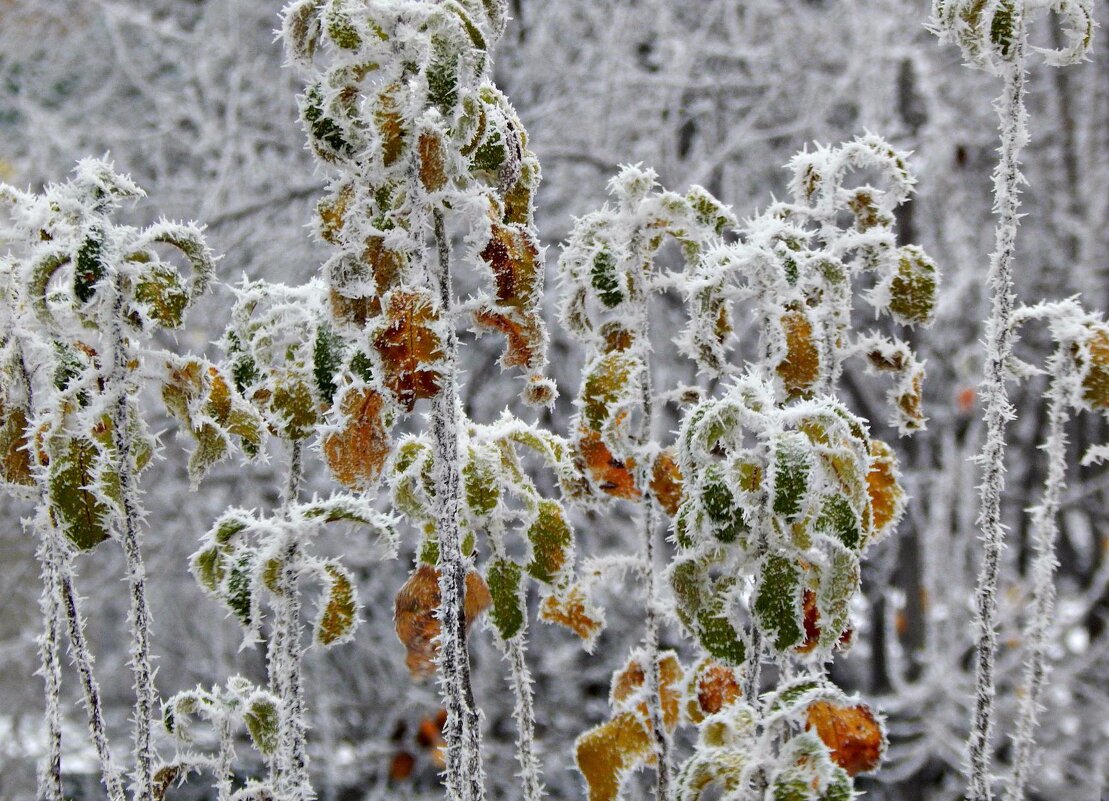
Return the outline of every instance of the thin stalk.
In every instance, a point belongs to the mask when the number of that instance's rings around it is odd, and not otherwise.
[[[437,209],[433,213],[434,235],[438,257],[433,274],[439,289],[442,318],[447,322],[443,335],[442,387],[433,400],[434,484],[436,488],[435,509],[439,539],[440,597],[439,619],[441,624],[439,663],[441,686],[448,715],[444,734],[447,743],[445,782],[451,801],[481,801],[485,796],[485,777],[481,754],[480,715],[474,702],[471,683],[464,606],[466,563],[462,551],[459,525],[460,483],[458,444],[457,342],[452,323],[453,291],[451,279],[451,250],[442,211]]]
[[[994,663],[997,646],[996,619],[998,578],[1005,533],[1001,515],[1001,499],[1004,489],[1005,428],[1013,414],[1005,384],[1006,365],[1011,353],[1011,320],[1014,303],[1012,268],[1019,218],[1020,152],[1027,139],[1024,102],[1025,82],[1024,56],[1025,36],[1019,4],[1015,4],[1011,60],[1005,63],[1002,74],[1005,86],[996,106],[1000,120],[1000,160],[994,174],[995,213],[998,217],[989,273],[991,312],[986,328],[987,352],[982,392],[985,402],[986,439],[979,460],[982,470],[978,524],[982,532],[984,550],[976,594],[976,607],[979,632],[976,647],[975,701],[968,747],[970,801],[991,800],[990,753],[995,689]]]
[[[658,527],[658,508],[650,489],[651,468],[648,459],[643,458],[639,478],[643,508],[643,569],[645,581],[646,605],[644,639],[645,660],[644,671],[648,694],[647,701],[648,715],[657,758],[655,794],[657,801],[670,801],[673,774],[670,740],[665,728],[661,704],[661,689],[658,663],[659,645],[659,620],[657,602],[657,578],[655,566],[655,533]],[[638,439],[641,449],[651,443],[653,434],[654,411],[650,356],[649,294],[642,301],[640,328],[640,340],[643,344],[644,362],[641,384],[643,415]]]
[[[135,763],[133,776],[136,801],[154,801],[153,777],[155,756],[152,739],[153,718],[156,701],[151,660],[150,633],[151,620],[145,592],[145,569],[139,545],[139,508],[135,494],[130,423],[130,394],[127,386],[128,358],[123,323],[124,300],[121,277],[116,277],[113,288],[115,294],[110,325],[112,365],[108,378],[108,390],[114,397],[112,416],[118,459],[119,498],[122,509],[121,543],[124,552],[130,596],[129,623],[131,637],[130,662],[135,681],[134,734]]]
[[[58,572],[57,555],[50,536],[39,537],[37,555],[42,569],[41,574],[43,583],[40,604],[44,627],[39,639],[40,673],[43,677],[46,709],[47,751],[39,770],[37,795],[44,801],[62,801],[63,796],[61,772],[62,720],[60,708],[61,674],[59,651],[61,606],[58,591]]]
[[[301,601],[298,588],[298,564],[301,548],[294,531],[284,525],[282,569],[278,581],[278,595],[271,639],[269,667],[272,689],[281,701],[279,708],[279,746],[275,762],[277,787],[282,797],[298,801],[312,796],[308,769],[307,734],[303,681],[301,671]],[[289,468],[282,499],[282,515],[287,517],[289,506],[297,500],[303,476],[301,441],[292,441]]]
[[[219,749],[215,769],[217,782],[216,786],[217,794],[217,801],[230,801],[233,791],[234,738],[232,730],[231,720],[225,716],[221,716],[216,723],[216,727],[219,743]]]
[[[1055,549],[1058,533],[1057,516],[1065,483],[1067,444],[1065,428],[1068,418],[1067,380],[1071,365],[1070,359],[1059,349],[1052,358],[1054,362],[1048,396],[1048,432],[1042,448],[1048,456],[1048,470],[1045,478],[1042,503],[1032,511],[1034,545],[1036,552],[1032,568],[1033,583],[1032,612],[1026,625],[1024,639],[1030,652],[1024,674],[1024,693],[1021,699],[1014,745],[1014,771],[1006,792],[1006,801],[1022,801],[1032,763],[1039,704],[1046,678],[1045,650],[1056,593],[1054,579],[1057,562]]]
[[[93,670],[94,660],[85,634],[83,617],[80,611],[78,596],[74,588],[71,563],[67,546],[54,540],[60,554],[59,565],[59,588],[61,603],[65,615],[71,657],[77,669],[81,682],[90,733],[100,766],[102,781],[106,789],[109,801],[124,801],[125,797],[122,781],[113,759],[98,685]],[[43,527],[43,536],[56,538],[56,532]]]
[[[517,728],[517,760],[520,765],[524,801],[539,801],[545,793],[541,782],[539,762],[535,752],[535,719],[531,675],[526,660],[527,618],[525,614],[521,630],[507,644],[507,654],[510,665],[510,682],[515,698],[513,715]]]
[[[62,718],[60,707],[61,679],[60,650],[60,628],[61,606],[59,592],[59,553],[48,528],[43,530],[37,540],[36,556],[41,567],[42,589],[40,597],[40,610],[43,616],[43,631],[39,638],[40,672],[43,677],[47,735],[47,752],[39,769],[37,790],[38,798],[44,801],[62,801],[63,793],[61,776]],[[28,410],[33,409],[34,393],[29,370],[21,354],[17,361],[27,398]],[[44,509],[46,498],[40,490],[38,509]],[[33,529],[35,524],[25,519],[24,525]]]

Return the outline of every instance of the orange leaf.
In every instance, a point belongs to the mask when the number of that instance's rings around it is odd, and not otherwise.
[[[657,455],[652,468],[652,476],[649,487],[652,493],[668,516],[675,517],[682,501],[683,487],[683,478],[674,455],[673,449],[665,449]]]
[[[704,716],[715,714],[741,697],[741,689],[734,669],[713,660],[706,660],[696,670],[691,689],[695,706],[690,708],[694,722],[699,722]]]
[[[389,774],[391,780],[396,781],[400,781],[409,777],[413,771],[415,764],[415,758],[409,753],[405,751],[400,751],[395,754],[390,765]]]
[[[413,677],[421,678],[434,672],[438,648],[437,639],[441,629],[437,614],[440,605],[439,570],[429,565],[421,564],[413,572],[396,596],[394,620],[397,634],[407,652],[406,663]],[[474,621],[491,603],[491,597],[487,586],[481,576],[475,570],[467,573],[464,603],[464,611],[467,630]]]
[[[391,449],[391,443],[383,417],[384,398],[371,388],[346,389],[339,404],[342,420],[345,424],[341,430],[327,435],[323,443],[323,450],[328,466],[337,480],[347,488],[366,491],[377,481]]]
[[[560,594],[546,596],[540,607],[539,616],[541,620],[564,626],[588,643],[594,639],[604,626],[599,614],[594,613],[587,607],[586,598],[581,588],[575,586]]]
[[[787,351],[785,356],[776,369],[789,396],[805,395],[820,377],[820,361],[819,352],[815,341],[812,323],[801,308],[793,308],[785,311],[780,320],[785,336]]]
[[[511,308],[503,311],[487,306],[474,310],[473,315],[476,324],[482,327],[497,330],[507,337],[507,348],[501,362],[504,367],[521,367],[527,369],[538,369],[543,363],[543,331],[541,318],[534,313]]]
[[[818,736],[830,749],[832,760],[851,776],[875,770],[882,760],[885,746],[881,725],[867,705],[841,706],[825,701],[816,701],[807,708],[806,730],[815,729]]]
[[[442,375],[436,370],[426,368],[443,359],[440,336],[431,326],[439,320],[439,312],[426,292],[414,289],[398,289],[389,293],[386,303],[386,323],[373,335],[373,344],[382,357],[385,386],[392,392],[398,403],[408,411],[412,411],[417,398],[433,398],[440,390]]]
[[[599,433],[590,429],[582,428],[578,446],[586,468],[590,476],[604,492],[615,497],[632,500],[640,497],[632,471],[635,466],[634,460],[628,458],[627,463],[616,458],[603,441]]]
[[[419,164],[419,174],[421,183],[428,192],[437,192],[446,185],[447,179],[445,169],[445,153],[442,141],[438,134],[432,131],[425,131],[420,134],[418,142]]]
[[[872,440],[870,444],[871,463],[867,476],[867,486],[872,512],[872,525],[876,537],[882,537],[896,521],[900,515],[904,499],[904,492],[898,482],[896,472],[896,459],[890,447],[880,440]]]
[[[651,753],[651,737],[646,722],[636,713],[626,712],[615,715],[611,720],[586,732],[579,737],[575,745],[577,766],[586,781],[589,801],[616,801],[623,779]]]

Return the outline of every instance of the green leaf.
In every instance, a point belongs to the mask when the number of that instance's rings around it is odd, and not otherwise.
[[[554,500],[544,499],[538,503],[538,515],[526,534],[532,546],[532,557],[527,567],[527,573],[538,581],[549,584],[556,582],[567,570],[573,539],[572,532],[566,520],[561,505]]]
[[[350,639],[355,628],[358,603],[352,576],[346,569],[334,562],[330,562],[324,568],[328,581],[325,593],[326,603],[316,623],[315,641],[324,646],[330,646]]]
[[[51,448],[57,452],[50,465],[48,482],[49,496],[52,512],[65,537],[77,548],[82,551],[90,550],[110,536],[106,520],[109,510],[91,488],[95,480],[95,462],[99,452],[96,444],[87,439],[75,438],[62,441],[61,447]]]
[[[265,696],[259,696],[251,700],[244,716],[244,720],[254,746],[264,756],[270,756],[274,754],[279,744],[279,714],[277,705],[272,698]]]
[[[801,571],[793,559],[781,555],[771,554],[766,557],[756,589],[753,604],[754,616],[759,627],[770,636],[775,650],[781,653],[801,642],[804,635],[800,613],[802,600]]]
[[[524,613],[521,586],[522,571],[517,563],[509,559],[495,558],[490,562],[487,572],[487,582],[492,599],[491,619],[501,638],[506,641],[515,636],[524,626]]]

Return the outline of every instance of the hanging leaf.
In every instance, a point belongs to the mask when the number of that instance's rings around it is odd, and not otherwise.
[[[815,731],[820,740],[830,749],[832,760],[851,776],[876,770],[881,762],[886,748],[886,740],[882,724],[866,704],[849,706],[836,704],[828,701],[816,701],[809,705],[806,715],[806,729]]]
[[[352,574],[336,562],[332,561],[326,564],[324,568],[327,579],[323,597],[327,599],[315,624],[315,641],[325,647],[345,642],[352,638],[357,622],[358,601]]]
[[[526,309],[532,308],[536,302],[541,289],[542,274],[539,248],[528,228],[520,225],[502,225],[495,222],[491,227],[489,241],[480,255],[493,274],[497,303],[502,306]]]
[[[391,443],[385,411],[385,399],[376,391],[368,387],[352,387],[343,390],[338,405],[338,430],[329,433],[323,438],[322,448],[329,469],[340,484],[352,490],[369,491],[378,481],[391,450]]]
[[[526,568],[528,574],[538,581],[548,584],[557,583],[564,575],[572,558],[573,534],[566,520],[561,505],[556,501],[545,499],[538,503],[537,516],[527,532],[527,537],[531,545],[531,559]]]
[[[473,310],[474,323],[480,328],[494,330],[503,334],[507,340],[507,347],[500,361],[502,368],[519,367],[530,370],[540,369],[545,361],[546,332],[541,317],[533,312],[510,308],[504,312],[495,307],[483,306]]]
[[[760,628],[769,636],[776,651],[785,651],[803,640],[803,628],[800,614],[803,595],[801,584],[801,572],[795,563],[787,557],[771,554],[766,557],[755,592],[752,608],[755,618]]]
[[[651,492],[667,515],[671,517],[676,516],[683,497],[683,478],[674,453],[673,449],[663,449],[656,457],[652,467],[652,477],[649,485]]]
[[[524,626],[526,612],[522,595],[521,586],[522,571],[517,563],[509,559],[495,558],[490,563],[487,570],[487,580],[492,602],[491,619],[501,639],[507,641],[516,636]]]
[[[1083,400],[1096,410],[1109,410],[1109,328],[1103,325],[1090,326],[1089,334],[1082,343],[1082,348],[1078,351],[1077,360],[1082,370],[1081,384],[1083,392]]]
[[[633,458],[625,461],[616,458],[603,441],[599,433],[589,429],[582,429],[577,444],[588,475],[602,491],[614,497],[631,500],[639,498],[640,493],[636,486],[633,472],[635,465]]]
[[[937,293],[937,269],[935,264],[919,247],[908,245],[899,249],[897,259],[897,271],[892,277],[888,286],[889,300],[889,309],[895,320],[902,325],[926,325],[931,323],[934,316]]]
[[[700,661],[688,675],[687,682],[686,714],[692,723],[700,723],[709,715],[714,715],[743,696],[734,668],[708,658]]]
[[[407,652],[406,662],[413,678],[422,678],[434,672],[438,646],[437,641],[441,628],[437,615],[440,603],[439,570],[424,563],[417,567],[396,596],[394,618],[397,635]],[[489,589],[484,580],[475,570],[467,573],[464,602],[466,627],[470,627],[475,619],[490,606],[492,601]]]
[[[48,475],[48,490],[52,516],[68,540],[80,551],[90,550],[109,537],[107,518],[110,511],[94,490],[97,472],[95,464],[100,451],[92,441],[82,438],[60,439],[50,447],[52,454]]]
[[[273,698],[267,695],[259,694],[248,703],[244,718],[252,742],[256,749],[264,756],[272,756],[277,750],[279,743],[279,712],[277,704]]]
[[[893,529],[902,515],[905,501],[904,492],[898,481],[898,470],[896,456],[887,444],[879,440],[872,440],[870,444],[871,464],[866,478],[871,510],[872,530],[868,537],[868,544],[880,541]]]
[[[35,482],[32,467],[31,454],[27,447],[28,442],[26,434],[28,423],[26,413],[21,407],[5,407],[0,398],[0,482],[20,486],[33,486]]]
[[[822,365],[812,322],[802,308],[795,306],[783,313],[780,319],[786,350],[783,358],[776,367],[776,372],[781,379],[788,397],[807,397],[820,377]]]
[[[372,337],[373,344],[381,356],[384,372],[383,381],[398,403],[408,411],[412,411],[417,399],[434,397],[440,391],[442,376],[433,366],[443,359],[440,336],[433,327],[439,323],[439,312],[426,291],[414,289],[397,289],[389,293],[385,302],[385,323]]]
[[[581,587],[576,584],[568,588],[547,596],[540,605],[539,618],[545,622],[564,626],[585,641],[586,651],[591,651],[593,644],[604,626],[604,620],[601,610],[593,608]]]

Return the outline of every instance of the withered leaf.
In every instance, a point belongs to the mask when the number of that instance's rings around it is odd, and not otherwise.
[[[341,484],[350,489],[365,491],[373,486],[379,478],[385,462],[391,450],[391,442],[385,422],[384,407],[384,398],[376,391],[368,387],[351,388],[345,391],[338,405],[344,427],[327,435],[323,443],[323,450],[328,465],[332,473]]]
[[[434,673],[438,648],[437,639],[441,631],[440,622],[436,616],[440,603],[439,570],[429,565],[422,564],[417,567],[396,596],[394,618],[397,635],[407,651],[406,663],[413,677],[422,678]],[[475,570],[467,573],[464,603],[467,630],[477,617],[491,605],[491,596],[483,578]]]
[[[881,725],[867,705],[842,706],[826,701],[816,701],[809,706],[806,715],[806,729],[815,731],[831,752],[832,760],[851,776],[875,770],[882,760],[885,744]]]
[[[386,303],[385,322],[373,336],[373,345],[381,355],[384,373],[383,380],[385,385],[393,394],[397,403],[411,412],[417,399],[434,397],[440,390],[442,377],[438,369],[432,369],[443,357],[440,335],[431,327],[439,321],[439,312],[427,292],[414,289],[397,289],[388,294]]]

